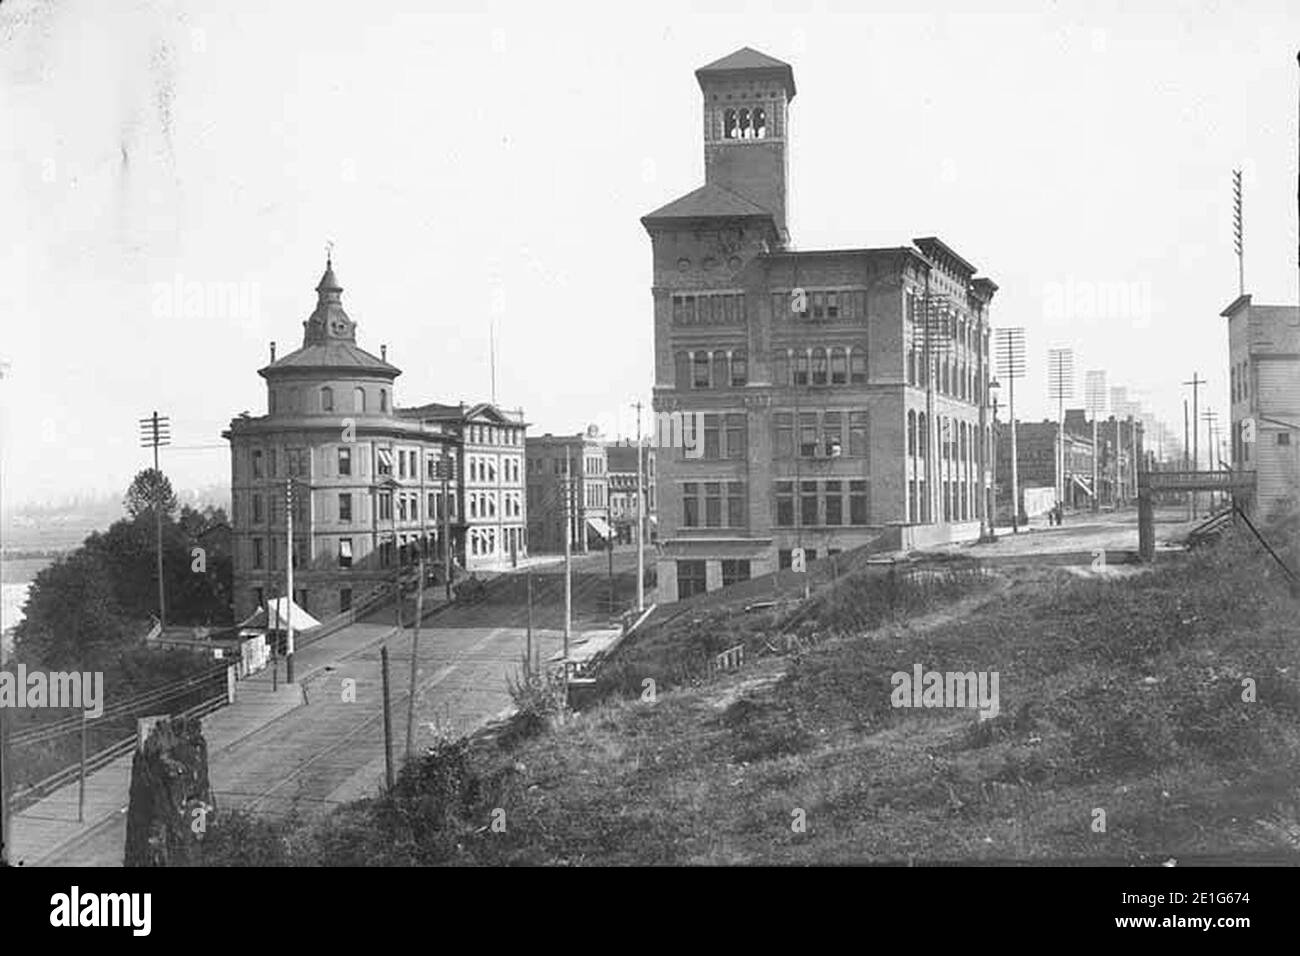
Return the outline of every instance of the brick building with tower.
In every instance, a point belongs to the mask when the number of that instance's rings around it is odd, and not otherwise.
[[[810,559],[862,545],[899,546],[979,536],[989,494],[989,307],[997,286],[935,236],[888,248],[795,251],[787,224],[789,117],[796,89],[790,65],[748,48],[696,70],[703,103],[704,185],[642,218],[652,246],[655,347],[654,410],[703,414],[702,456],[688,457],[681,448],[659,448],[656,482],[659,526],[658,601],[672,601],[789,565],[793,548],[802,547]]]
[[[358,347],[355,323],[344,310],[332,262],[327,262],[315,309],[304,323],[303,347],[277,358],[272,342],[270,363],[258,371],[267,385],[267,414],[235,418],[223,435],[231,445],[231,512],[235,615],[240,621],[284,589],[288,532],[286,508],[293,502],[294,601],[319,620],[347,610],[377,589],[390,586],[404,561],[420,546],[440,558],[449,539],[453,562],[463,568],[493,567],[527,552],[523,483],[524,424],[521,413],[508,414],[489,404],[398,407],[394,385],[401,370],[389,363],[385,346],[378,357]]]

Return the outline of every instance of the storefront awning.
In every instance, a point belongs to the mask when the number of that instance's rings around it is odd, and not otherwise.
[[[1079,475],[1070,475],[1073,481],[1084,493],[1090,497],[1094,494],[1088,484]]]
[[[611,536],[611,529],[604,519],[597,517],[588,517],[586,520],[587,525],[601,537],[608,540]]]

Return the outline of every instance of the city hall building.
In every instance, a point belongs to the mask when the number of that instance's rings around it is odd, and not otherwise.
[[[652,246],[656,413],[702,413],[702,455],[685,455],[682,448],[659,448],[657,483],[659,530],[658,601],[672,601],[787,566],[796,547],[810,559],[869,544],[895,547],[978,537],[987,510],[990,484],[988,398],[991,301],[997,286],[949,246],[934,236],[891,248],[797,251],[791,245],[786,216],[790,104],[797,92],[790,65],[746,48],[696,71],[703,104],[704,185],[642,218]]]
[[[235,616],[242,621],[270,598],[284,594],[288,532],[287,508],[292,506],[294,601],[320,621],[347,610],[380,588],[390,587],[407,555],[421,545],[440,558],[448,539],[454,563],[470,570],[503,565],[527,553],[523,467],[525,428],[521,413],[508,414],[489,404],[398,407],[394,382],[401,371],[387,361],[386,346],[378,357],[357,346],[356,325],[341,306],[342,289],[329,262],[317,287],[318,305],[305,322],[302,347],[277,359],[273,342],[270,363],[258,371],[267,385],[267,414],[235,418],[223,435],[231,444],[231,510]]]

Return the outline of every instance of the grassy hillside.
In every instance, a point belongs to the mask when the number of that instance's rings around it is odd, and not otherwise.
[[[1189,854],[1300,850],[1300,638],[1296,633],[1297,601],[1277,567],[1252,541],[1237,537],[1206,553],[1166,561],[1150,572],[1103,579],[1078,577],[1061,568],[1000,568],[992,579],[968,572],[929,577],[929,592],[889,598],[880,576],[857,571],[792,612],[729,616],[724,623],[691,616],[678,629],[649,632],[624,655],[615,689],[630,690],[512,746],[450,744],[407,769],[393,794],[347,806],[317,825],[281,830],[239,818],[217,827],[209,842],[210,862],[268,861],[300,864],[792,864],[911,860],[1067,859],[1135,862]],[[890,675],[919,663],[927,670],[998,671],[1001,713],[983,722],[973,710],[894,708]],[[743,669],[710,680],[684,671],[661,682],[653,702],[636,695],[642,677],[703,644],[724,645],[738,638],[752,650]]]

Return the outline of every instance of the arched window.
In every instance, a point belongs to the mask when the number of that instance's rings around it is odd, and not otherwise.
[[[830,361],[831,365],[830,372],[830,380],[832,385],[842,385],[848,383],[848,357],[846,351],[842,348],[834,348],[831,352]]]
[[[763,108],[758,107],[753,110],[753,118],[752,122],[754,131],[754,138],[766,138],[767,132],[766,116]]]
[[[733,109],[727,109],[724,113],[724,123],[723,134],[724,138],[729,139],[737,138],[738,134],[736,111]]]
[[[920,412],[917,417],[918,429],[918,443],[920,456],[924,457],[928,456],[929,448],[928,436],[929,438],[928,421],[927,417],[924,412]]]
[[[366,412],[366,398],[364,388],[357,386],[354,390],[354,411],[359,412]]]
[[[819,347],[813,350],[812,361],[812,384],[817,385],[826,385],[828,382],[827,369],[827,351],[823,348]]]
[[[326,386],[321,389],[320,395],[321,397],[321,411],[330,412],[334,410],[332,387]]]
[[[913,458],[917,452],[917,419],[915,411],[909,410],[907,416],[907,454]]]
[[[748,109],[743,108],[739,111],[738,122],[738,138],[745,139],[752,138],[752,131],[750,113]]]
[[[388,395],[387,390],[380,388],[380,412],[388,412]]]
[[[807,385],[809,382],[809,357],[806,351],[800,350],[795,353],[794,358],[793,384],[798,385]]]
[[[747,384],[747,353],[744,349],[734,351],[731,356],[731,385],[734,387],[739,387]]]

